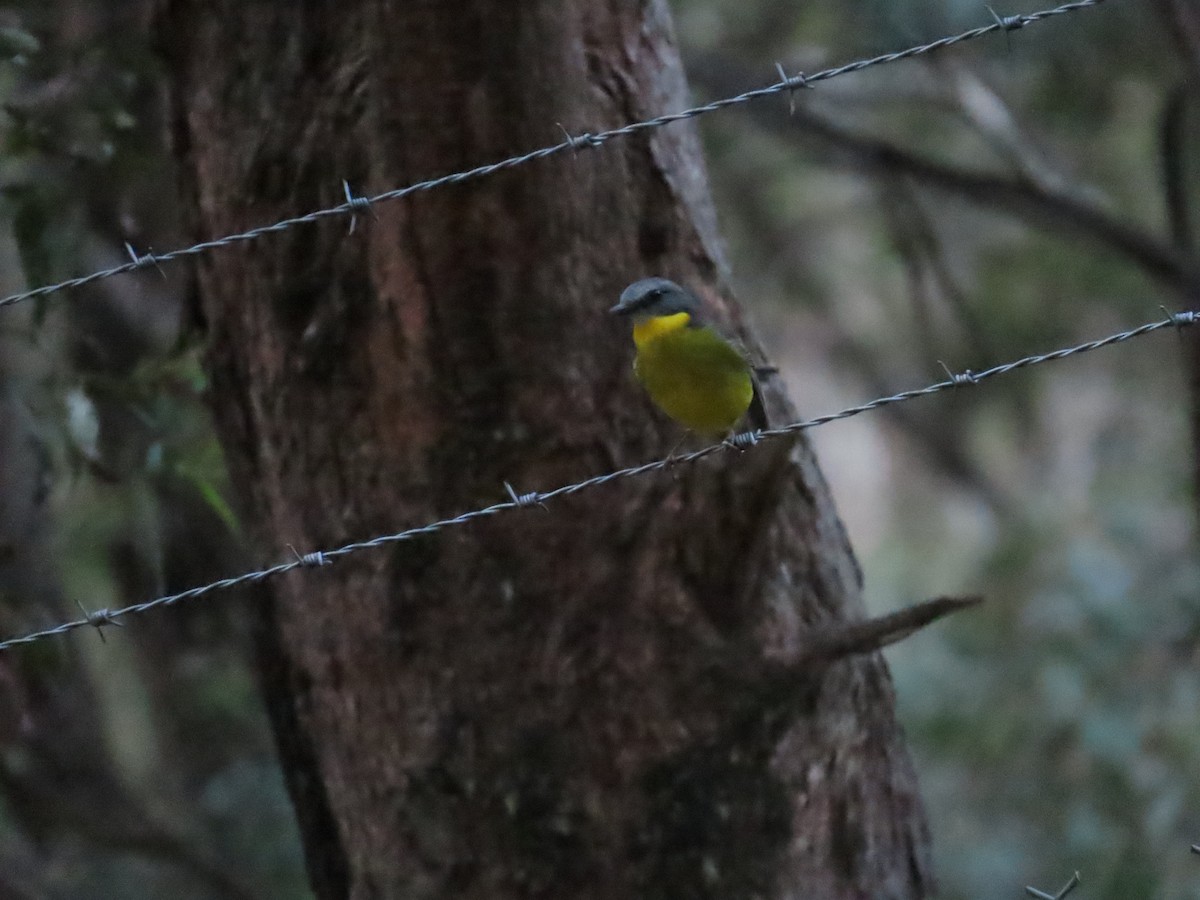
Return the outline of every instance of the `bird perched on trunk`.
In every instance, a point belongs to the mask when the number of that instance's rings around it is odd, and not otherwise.
[[[657,406],[666,414],[688,430],[707,437],[724,438],[749,411],[752,428],[762,429],[768,426],[753,368],[742,349],[704,320],[699,300],[690,291],[664,278],[653,277],[637,281],[626,288],[611,313],[632,318],[635,348],[634,373]]]

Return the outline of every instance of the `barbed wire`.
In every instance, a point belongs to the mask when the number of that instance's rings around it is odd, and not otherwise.
[[[1038,900],[1064,900],[1081,882],[1081,878],[1080,874],[1077,870],[1070,879],[1054,894],[1050,894],[1033,887],[1029,886],[1025,888],[1027,895]]]
[[[720,452],[740,451],[766,441],[781,438],[873,410],[949,390],[977,385],[984,381],[1023,368],[1063,359],[1113,345],[1168,328],[1180,329],[1200,323],[1200,312],[1187,311],[1100,339],[1043,354],[1029,356],[980,371],[947,372],[947,379],[922,388],[905,391],[832,413],[777,428],[740,433],[723,442],[679,456],[672,456],[635,466],[623,468],[543,492],[518,493],[509,483],[504,484],[509,500],[402,531],[344,545],[334,549],[300,554],[293,549],[295,559],[119,609],[102,609],[85,614],[82,618],[0,642],[1,651],[89,626],[98,628],[121,624],[118,619],[219,591],[260,582],[296,569],[323,567],[351,554],[410,540],[513,510],[534,507],[615,481],[696,462]]]
[[[1050,18],[1101,5],[1106,0],[1077,0],[1056,7],[1021,15],[1001,16],[992,11],[993,23],[902,50],[859,60],[806,75],[801,73],[790,76],[777,64],[781,79],[777,83],[713,102],[601,132],[573,135],[566,133],[563,141],[528,153],[366,197],[353,196],[348,183],[342,182],[346,201],[338,205],[171,251],[139,255],[129,244],[125,246],[131,262],[0,298],[0,308],[67,290],[76,289],[104,279],[153,267],[161,271],[164,263],[255,240],[261,237],[329,218],[349,215],[353,218],[376,204],[484,177],[571,150],[597,148],[612,140],[785,92],[794,96],[794,91],[846,74],[922,55],[1000,31],[1008,33]]]

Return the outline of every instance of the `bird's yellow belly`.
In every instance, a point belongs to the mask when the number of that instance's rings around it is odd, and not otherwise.
[[[753,399],[753,385],[748,366],[737,352],[709,328],[684,328],[657,335],[639,345],[635,363],[635,372],[654,402],[671,418],[688,429],[706,435],[723,436],[735,426],[745,413]]]

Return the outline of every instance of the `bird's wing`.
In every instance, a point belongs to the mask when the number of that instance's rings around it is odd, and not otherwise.
[[[746,415],[752,430],[766,430],[770,428],[770,423],[762,393],[760,379],[756,369],[752,369],[752,375],[753,395]]]
[[[733,362],[746,367],[749,371],[753,388],[751,403],[747,411],[747,420],[753,430],[767,430],[770,426],[762,391],[762,381],[779,370],[773,366],[756,365],[752,360],[751,354],[740,340],[711,325],[709,326],[720,336],[729,356],[728,362]]]
[[[719,333],[722,337],[737,354],[750,371],[753,388],[752,400],[747,412],[747,420],[753,430],[767,430],[770,424],[762,394],[762,384],[764,380],[778,373],[778,367],[756,363],[752,355],[741,340],[720,330]]]

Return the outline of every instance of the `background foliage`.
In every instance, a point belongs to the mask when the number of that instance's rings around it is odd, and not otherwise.
[[[1181,341],[1170,333],[811,432],[866,574],[868,600],[877,611],[944,593],[985,593],[989,605],[890,650],[903,718],[927,799],[944,897],[1017,897],[1024,882],[1051,888],[1081,869],[1086,898],[1194,897],[1200,864],[1187,847],[1200,839],[1198,625],[1200,614]],[[801,95],[795,116],[779,98],[701,120],[735,287],[809,416],[943,377],[940,366],[977,369],[1150,320],[1182,304],[1179,287],[1061,211],[1062,197],[1168,248],[1190,253],[1191,221],[1170,198],[1195,196],[1197,100],[1179,89],[1189,65],[1153,3],[1112,1],[1105,7],[910,62],[836,79]],[[294,826],[248,664],[247,593],[147,615],[102,643],[85,633],[0,660],[0,896],[307,896]],[[182,265],[4,311],[0,329],[0,488],[0,625],[9,634],[96,607],[126,605],[248,566],[204,407],[203,332],[193,320]],[[186,242],[173,204],[160,75],[138,4],[12,3],[0,16],[0,285],[5,293],[121,261],[126,241],[142,252]],[[677,23],[696,97],[708,99],[774,80],[774,62],[808,71],[987,23],[985,7],[952,0],[787,4],[766,0],[676,0]],[[940,180],[919,165],[880,164],[885,147],[938,172],[988,177]],[[999,200],[994,183],[1019,185],[1022,203]]]
[[[1085,897],[1191,897],[1200,885],[1200,860],[1186,852],[1200,831],[1198,613],[1187,399],[1179,338],[1164,337],[813,431],[819,455],[865,570],[869,603],[881,610],[941,593],[982,592],[988,607],[890,650],[901,709],[926,796],[945,896],[1015,897],[1022,882],[1055,888],[1079,868]],[[1017,216],[997,209],[983,189],[937,190],[919,176],[872,169],[844,140],[829,139],[770,103],[702,121],[740,299],[751,304],[804,414],[816,414],[943,377],[939,360],[955,371],[981,368],[1153,319],[1184,302],[1176,291],[1090,234],[1070,230],[1039,208]],[[884,142],[953,170],[991,173],[1087,204],[1170,245],[1161,139],[1184,66],[1150,4],[1117,4],[907,66],[832,81],[800,98],[821,120],[858,139]],[[694,88],[705,96],[729,77],[766,79],[776,58],[791,72],[884,51],[977,24],[987,13],[974,3],[728,4],[693,0],[679,10]],[[1195,87],[1179,116],[1186,143],[1182,191],[1195,198]]]

